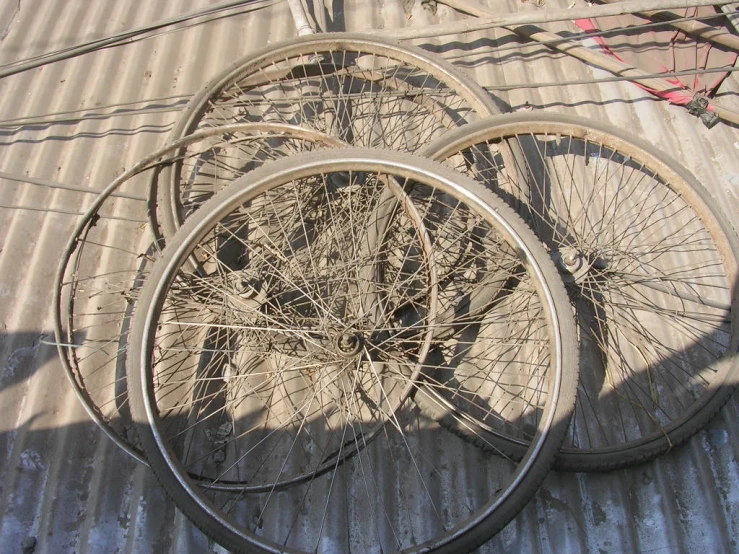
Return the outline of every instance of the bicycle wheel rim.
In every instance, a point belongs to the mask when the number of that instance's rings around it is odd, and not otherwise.
[[[275,120],[316,129],[354,146],[379,146],[395,150],[412,151],[421,147],[444,130],[499,111],[489,94],[471,79],[451,65],[419,48],[359,34],[341,33],[324,33],[295,39],[271,46],[242,59],[213,79],[189,102],[170,136],[175,139],[211,125],[247,120]],[[155,222],[165,236],[170,235],[182,224],[187,207],[179,190],[179,176],[175,168],[169,177],[171,183],[160,191],[161,222]],[[282,66],[309,67],[322,59],[329,60],[333,67],[320,70],[320,76],[296,77]],[[394,69],[391,75],[377,78],[383,64]],[[368,67],[354,65],[362,58]],[[316,97],[315,87],[326,88]],[[234,113],[228,111],[231,104],[238,106]],[[263,103],[271,107],[264,113]],[[280,89],[276,100],[274,89]]]
[[[343,145],[340,141],[313,131],[282,124],[238,124],[215,129],[208,129],[188,136],[149,155],[106,187],[81,218],[65,246],[57,272],[54,299],[54,332],[62,366],[78,398],[93,421],[115,444],[139,462],[146,463],[136,438],[128,412],[125,371],[126,339],[138,291],[145,278],[148,265],[156,256],[161,246],[151,228],[144,227],[147,211],[147,184],[131,184],[139,175],[158,170],[173,163],[189,165],[193,176],[201,171],[217,182],[234,175],[213,176],[207,163],[191,161],[214,152],[222,152],[224,148],[244,138],[257,142],[264,140],[285,144],[292,140],[295,148],[335,147]],[[112,233],[95,225],[98,220],[110,216],[121,229]],[[98,258],[108,259],[109,263],[86,270],[80,269]],[[183,160],[181,153],[183,147],[191,147],[190,160]],[[90,232],[97,233],[88,245],[87,239]],[[121,190],[133,188],[139,195]],[[89,357],[94,350],[98,359]],[[80,287],[88,289],[86,293],[80,291]],[[273,156],[279,155],[276,147]]]
[[[574,422],[555,465],[559,468],[580,471],[607,470],[653,459],[700,430],[730,397],[739,363],[732,354],[739,346],[736,281],[738,245],[735,232],[704,188],[687,171],[646,143],[625,136],[619,130],[576,117],[551,114],[512,114],[469,125],[465,134],[452,132],[423,151],[432,158],[445,160],[499,192],[528,221],[559,262],[561,273],[569,279],[568,291],[580,318],[582,376]],[[575,245],[573,262],[583,261],[586,242],[601,251],[612,251],[634,260],[656,258],[647,262],[665,274],[666,285],[651,283],[633,267],[615,270],[593,259],[580,271],[566,267],[559,247]],[[598,274],[598,284],[591,287],[609,298],[598,303],[600,312],[592,312],[595,301],[582,302],[579,288],[592,274]],[[576,209],[567,206],[583,205],[595,196],[596,182],[601,182],[600,205],[584,224],[582,215],[574,225]],[[642,234],[624,226],[629,213],[643,213]],[[634,323],[628,340],[613,335],[619,319]],[[461,153],[483,161],[477,168],[459,165]],[[593,351],[607,358],[605,377],[594,378],[605,370],[593,361]],[[564,178],[586,174],[592,178],[567,187]],[[605,330],[609,339],[627,354],[614,354],[610,344],[597,336]],[[539,191],[534,209],[528,204],[526,187]],[[550,160],[572,156],[566,171]],[[637,345],[646,337],[659,346],[657,351]],[[523,444],[500,435],[513,453]],[[598,222],[610,223],[619,232],[598,230]],[[642,371],[627,347],[644,357]],[[629,293],[640,286],[646,290],[636,301]],[[619,250],[619,233],[632,242]],[[666,306],[674,311],[674,322],[664,315]],[[675,375],[684,373],[692,391]],[[667,219],[683,217],[684,227]],[[634,309],[647,314],[640,319],[634,316]],[[661,339],[665,329],[675,336]],[[657,315],[644,308],[651,302]],[[621,422],[621,431],[615,432],[614,422]],[[668,299],[677,297],[686,307]],[[679,271],[689,285],[680,282]],[[661,241],[661,252],[653,246]],[[675,288],[672,295],[664,286]],[[557,231],[550,222],[559,222]]]
[[[409,178],[432,183],[441,190],[457,195],[481,210],[500,226],[499,230],[523,250],[516,254],[526,259],[532,273],[542,277],[540,262],[548,263],[547,257],[532,257],[528,243],[520,238],[520,227],[512,228],[501,212],[515,218],[504,206],[489,207],[488,203],[480,203],[476,196],[457,184],[459,177],[422,159],[395,153],[359,150],[345,150],[331,155],[319,154],[292,160],[291,164],[279,163],[273,164],[213,198],[203,209],[185,224],[168,248],[166,265],[159,264],[146,287],[146,312],[137,311],[136,333],[129,346],[136,351],[135,357],[129,358],[133,399],[138,403],[136,414],[155,473],[182,510],[208,534],[229,548],[240,551],[255,547],[264,552],[299,551],[259,537],[253,532],[233,524],[225,514],[188,481],[187,470],[180,463],[167,438],[161,435],[157,401],[152,385],[151,357],[159,310],[176,265],[186,258],[195,241],[210,229],[214,222],[250,199],[258,187],[307,176],[320,170],[373,172],[382,167],[401,181]],[[501,492],[490,493],[493,497],[477,512],[455,527],[446,529],[442,537],[427,537],[421,545],[398,544],[392,550],[461,552],[477,547],[508,522],[529,498],[548,468],[566,426],[568,411],[574,401],[575,374],[571,372],[563,379],[561,357],[567,358],[575,351],[574,344],[564,345],[572,336],[561,337],[560,316],[564,317],[564,331],[573,330],[566,322],[567,314],[548,292],[550,280],[541,278],[538,282],[554,317],[548,340],[554,352],[549,375],[552,383],[545,412],[540,421],[541,432],[525,459],[506,475],[506,489]]]

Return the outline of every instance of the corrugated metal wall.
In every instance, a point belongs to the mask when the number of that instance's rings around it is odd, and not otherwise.
[[[58,255],[79,214],[91,201],[90,195],[52,189],[0,178],[0,504],[0,552],[21,552],[35,540],[35,552],[59,553],[219,551],[168,502],[149,471],[124,455],[88,420],[63,375],[52,340],[51,303]],[[19,178],[28,177],[98,189],[164,142],[181,106],[207,79],[239,57],[266,44],[294,36],[294,28],[285,3],[254,12],[233,15],[50,65],[0,80],[0,171]],[[563,553],[672,552],[739,552],[739,402],[734,398],[704,432],[659,460],[631,469],[601,474],[552,473],[529,506],[480,552]],[[739,132],[725,124],[709,130],[682,108],[667,106],[627,82],[563,87],[523,88],[497,93],[502,107],[513,111],[527,104],[533,109],[584,115],[632,130],[680,160],[704,182],[734,221],[739,213]],[[5,64],[144,25],[209,5],[206,1],[141,2],[136,0],[7,0],[0,4],[0,63]],[[462,66],[486,86],[594,78],[608,74],[537,46],[501,49],[515,40],[502,32],[490,32],[415,41]],[[391,0],[372,2],[332,0],[324,17],[328,30],[361,30],[415,26],[460,18],[442,5],[434,17],[416,3]],[[739,80],[733,75],[722,85],[722,102],[739,109]],[[517,1],[486,0],[499,12],[537,8]],[[571,2],[549,0],[546,7],[567,7]]]

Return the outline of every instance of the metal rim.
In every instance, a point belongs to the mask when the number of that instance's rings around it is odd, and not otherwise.
[[[709,281],[696,279],[693,293],[684,287],[673,291],[682,301],[699,305],[702,316],[696,312],[694,317],[713,318],[717,321],[706,330],[723,334],[721,320],[725,319],[730,330],[725,339],[725,355],[713,358],[715,378],[704,377],[704,392],[694,398],[690,405],[681,407],[666,423],[657,422],[667,414],[656,413],[648,418],[655,423],[653,429],[637,437],[631,437],[620,444],[588,446],[584,444],[579,447],[568,439],[557,462],[563,469],[590,470],[622,466],[652,458],[692,435],[718,410],[730,393],[730,389],[719,390],[739,365],[738,361],[729,359],[739,345],[739,335],[737,319],[737,299],[732,283],[737,274],[736,263],[737,242],[735,234],[716,207],[710,208],[710,198],[693,178],[673,160],[666,159],[647,144],[624,136],[613,128],[570,116],[538,114],[513,114],[475,123],[465,128],[465,132],[452,132],[425,149],[425,154],[437,160],[447,160],[462,152],[467,152],[468,159],[477,156],[483,161],[479,169],[469,165],[458,168],[499,189],[525,219],[540,217],[533,215],[518,187],[541,187],[532,176],[536,170],[528,166],[527,155],[553,158],[567,154],[563,145],[558,151],[555,145],[558,140],[564,145],[571,138],[579,144],[592,145],[594,164],[628,167],[636,177],[625,175],[620,178],[619,185],[625,196],[636,197],[645,207],[643,211],[656,210],[660,205],[669,212],[688,211],[692,214],[687,230],[676,228],[673,237],[682,235],[686,241],[715,252],[714,259],[695,263],[712,263],[722,275],[712,286],[724,288],[723,300],[710,300],[716,294],[708,289]],[[604,265],[601,269],[597,261],[585,264],[581,271],[574,267],[584,259],[575,252],[569,266],[560,254],[560,272],[569,282],[571,296],[588,276],[588,272],[602,274],[606,280],[613,270]],[[663,285],[647,283],[644,277],[624,275],[621,289],[638,286],[642,283],[654,294],[672,294]],[[648,256],[645,250],[652,235],[658,238],[657,231],[651,230],[634,237],[634,259]],[[535,136],[548,137],[552,144],[549,152],[531,154]],[[582,382],[577,413],[586,413],[584,399],[597,397],[598,390],[588,390]],[[587,191],[582,192],[583,184],[571,187],[572,203],[584,203]],[[539,222],[539,232],[551,248],[553,238],[549,225]],[[490,151],[477,149],[484,148],[487,143],[499,150],[502,161],[495,168]],[[565,177],[550,170],[539,169],[554,186]],[[669,226],[646,214],[642,223],[653,228]],[[666,322],[661,329],[643,330],[654,338],[674,326]],[[611,204],[602,205],[600,209],[617,213],[624,201],[615,204],[612,196]],[[560,217],[563,228],[568,226],[568,215],[563,207],[561,213],[551,212],[551,217]],[[577,241],[584,242],[587,223],[582,229],[571,227]],[[593,216],[593,221],[615,220],[616,216],[605,213]],[[587,409],[588,417],[597,419],[597,400]],[[682,317],[678,308],[674,316],[689,321],[691,317],[684,308]],[[506,174],[503,168],[522,164],[526,166]],[[678,239],[674,239],[673,251],[678,255],[681,246]],[[580,169],[579,162],[571,162],[569,171],[575,172]],[[528,141],[529,154],[523,154],[523,141]],[[644,401],[634,397],[630,404],[635,407]],[[648,198],[644,192],[650,185],[654,189]],[[506,437],[499,437],[512,443],[525,444]],[[548,202],[556,201],[557,188]],[[634,375],[635,366],[624,365]],[[609,172],[618,180],[617,169]],[[618,417],[618,412],[614,412],[605,418]],[[693,331],[685,331],[686,341]],[[590,367],[583,366],[581,371],[589,372]],[[598,152],[599,144],[602,149],[602,159]],[[665,243],[664,250],[668,253],[669,244]],[[627,389],[619,394],[630,394]],[[641,426],[649,425],[642,420]],[[556,256],[556,247],[551,254]]]
[[[499,112],[489,94],[471,79],[451,65],[419,48],[358,34],[340,33],[335,34],[327,33],[302,37],[266,48],[241,60],[209,82],[189,103],[169,137],[175,139],[184,136],[207,124],[206,115],[211,110],[219,118],[219,102],[212,99],[225,95],[227,99],[253,91],[264,83],[244,84],[240,82],[250,76],[255,76],[276,84],[283,77],[265,77],[270,67],[289,59],[317,58],[330,52],[357,55],[362,54],[387,58],[427,73],[420,86],[414,83],[418,78],[410,79],[394,72],[388,89],[397,93],[437,119],[442,127],[449,128],[460,123],[450,118],[449,107],[435,98],[425,87],[429,76],[454,93],[467,104],[466,108],[481,117]],[[297,117],[301,126],[312,126],[311,116],[324,123],[323,118],[333,118],[340,121],[320,130],[356,146],[377,146],[363,143],[363,139],[345,135],[354,124],[353,118],[367,118],[367,110],[377,110],[378,106],[362,107],[363,114],[355,114],[348,108],[336,108],[336,113],[326,108],[327,114],[314,113],[298,115],[285,116],[285,121],[292,122]],[[161,227],[163,236],[172,235],[182,223],[183,217],[179,186],[179,176],[175,168],[167,178],[172,183],[161,191],[161,221],[154,221],[155,228]],[[366,75],[358,79],[363,83],[359,95],[377,95],[372,91],[374,79]],[[379,136],[386,148],[408,150],[407,145],[387,143],[388,130],[384,128]],[[396,123],[412,117],[416,117],[420,109],[414,109],[404,119],[395,109],[391,115]],[[264,118],[263,114],[247,116],[247,101],[238,101],[240,117],[253,117]],[[318,101],[323,106],[330,95],[322,93]],[[302,95],[297,103],[302,105],[306,98]],[[416,87],[427,94],[415,94]],[[417,148],[426,142],[427,137],[419,142]]]
[[[182,148],[208,138],[242,134],[256,137],[261,135],[283,137],[287,136],[328,147],[342,146],[342,142],[315,131],[285,124],[269,123],[244,123],[216,128],[207,129],[183,138],[149,155],[108,185],[80,219],[64,248],[55,279],[54,306],[54,334],[62,365],[75,393],[88,415],[115,444],[139,462],[147,464],[143,454],[135,445],[133,438],[112,428],[109,420],[85,386],[85,378],[76,361],[74,351],[85,340],[78,342],[69,332],[74,326],[70,324],[75,312],[73,295],[69,295],[69,288],[77,277],[76,268],[83,251],[84,237],[100,216],[101,211],[115,192],[137,175],[171,163],[171,156],[176,157]],[[154,256],[159,245],[154,235],[154,249],[142,257],[140,270],[148,258]],[[116,350],[116,358],[125,348],[124,344]],[[141,276],[134,276],[131,283],[140,280]]]
[[[554,350],[551,372],[553,386],[547,399],[546,416],[542,418],[537,439],[512,477],[508,488],[479,512],[440,538],[432,539],[417,548],[420,552],[464,543],[473,534],[478,545],[484,541],[478,537],[486,532],[483,522],[503,505],[507,504],[506,522],[520,509],[521,497],[509,501],[520,484],[525,481],[529,484],[527,495],[534,492],[540,476],[529,472],[536,466],[538,472],[545,471],[557,448],[549,452],[551,445],[545,446],[546,441],[558,442],[557,433],[550,435],[563,379],[562,357],[564,348],[556,314],[560,314],[539,266],[531,255],[531,248],[508,223],[500,211],[510,215],[504,207],[491,207],[459,184],[457,179],[441,168],[429,170],[426,161],[393,153],[368,150],[347,150],[334,153],[330,156],[315,154],[287,164],[274,164],[213,198],[207,207],[187,222],[170,246],[166,267],[160,264],[156,271],[156,277],[147,288],[147,311],[137,313],[137,330],[132,345],[137,351],[135,366],[129,367],[136,385],[137,417],[147,437],[147,451],[151,450],[150,460],[155,460],[154,470],[184,512],[196,521],[206,532],[230,548],[246,548],[244,540],[251,544],[259,543],[263,551],[293,551],[263,540],[242,529],[237,528],[190,483],[186,472],[168,441],[159,431],[160,420],[151,384],[152,377],[150,360],[159,312],[175,266],[188,256],[193,244],[211,228],[215,222],[236,206],[247,203],[258,188],[314,174],[322,170],[339,171],[374,171],[383,167],[395,176],[430,183],[447,193],[457,195],[480,210],[519,248],[528,269],[537,275],[537,288],[544,296],[545,311],[554,319],[549,340]],[[513,504],[518,506],[510,513]]]

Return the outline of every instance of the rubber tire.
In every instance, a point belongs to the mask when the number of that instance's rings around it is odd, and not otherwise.
[[[731,309],[732,334],[726,356],[739,353],[739,276],[737,272],[739,253],[739,242],[736,231],[718,204],[703,186],[680,164],[648,143],[611,126],[570,115],[542,113],[516,113],[498,116],[470,124],[459,130],[452,130],[428,146],[420,153],[432,159],[442,160],[466,148],[485,141],[487,137],[550,130],[553,135],[559,129],[563,135],[576,136],[606,142],[610,140],[624,149],[654,159],[650,169],[661,168],[659,175],[671,177],[671,181],[679,184],[683,197],[687,198],[690,206],[699,206],[700,215],[713,222],[712,235],[723,239],[723,253],[730,283],[733,275],[734,288],[732,292]],[[739,371],[739,357],[735,356],[732,364],[715,380],[689,411],[668,426],[665,433],[656,433],[641,440],[614,447],[586,450],[564,447],[557,457],[554,467],[559,470],[584,472],[605,471],[631,466],[652,460],[684,442],[703,428],[724,406],[734,391]],[[490,448],[486,441],[494,445],[508,455],[519,458],[526,449],[521,443],[507,440],[499,435],[492,435],[480,427],[474,431],[487,437],[485,441],[481,441],[432,403],[421,397],[420,401],[427,413],[445,427],[485,449]]]
[[[395,56],[409,64],[417,62],[419,67],[435,77],[438,81],[456,85],[455,91],[465,99],[481,119],[501,112],[491,95],[463,71],[435,55],[415,46],[376,36],[354,33],[321,33],[296,38],[266,47],[239,60],[213,78],[188,102],[169,135],[170,142],[192,133],[196,130],[209,99],[219,94],[232,83],[267,60],[276,59],[280,56],[295,55],[299,52],[336,48],[362,48],[381,55]],[[160,221],[153,221],[155,229],[161,226],[161,235],[165,238],[172,236],[182,224],[178,186],[175,182],[176,172],[167,171],[163,178],[169,186],[157,187],[157,203],[161,210]]]
[[[509,234],[520,236],[527,259],[535,265],[541,281],[537,286],[549,297],[543,305],[557,324],[550,338],[560,345],[560,383],[556,394],[550,394],[550,401],[556,405],[547,412],[552,423],[547,432],[537,434],[541,441],[531,452],[513,486],[495,505],[494,510],[470,523],[461,532],[456,528],[445,536],[420,545],[417,551],[456,554],[471,551],[486,542],[512,520],[536,492],[549,470],[564,437],[574,405],[577,386],[578,353],[575,326],[567,295],[555,266],[532,232],[518,216],[498,198],[472,180],[439,164],[414,155],[371,149],[346,149],[316,152],[271,163],[248,174],[214,196],[186,222],[164,250],[161,259],[155,263],[143,291],[133,320],[127,361],[131,411],[150,466],[167,493],[186,516],[207,535],[234,552],[271,552],[247,539],[232,526],[226,525],[203,507],[209,502],[198,494],[198,486],[192,482],[166,445],[161,443],[152,430],[158,419],[150,400],[152,389],[147,369],[148,359],[146,343],[150,342],[156,332],[156,318],[173,275],[187,257],[188,245],[200,240],[212,223],[225,215],[277,175],[300,176],[299,171],[310,166],[333,170],[384,168],[408,177],[429,176],[435,185],[461,186],[468,196],[464,199],[489,212]]]

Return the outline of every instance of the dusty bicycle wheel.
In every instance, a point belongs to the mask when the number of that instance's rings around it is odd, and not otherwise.
[[[272,163],[246,176],[219,193],[185,222],[154,266],[142,293],[129,338],[129,380],[132,412],[152,469],[181,510],[212,538],[237,552],[430,552],[466,552],[479,546],[511,520],[536,490],[559,447],[574,401],[577,351],[569,305],[556,269],[532,234],[509,209],[470,180],[422,158],[388,151],[348,149],[314,153]],[[522,461],[480,455],[479,450],[426,420],[408,396],[423,380],[422,374],[453,364],[497,389],[499,417],[535,420],[536,437]],[[457,291],[477,281],[477,287],[495,287],[497,294],[473,316],[464,310]],[[188,475],[204,464],[211,464],[211,486],[197,486]],[[475,482],[463,485],[464,476],[449,469],[461,461],[474,467]],[[317,467],[316,476],[298,483],[284,478],[299,468]],[[435,266],[451,259],[464,260],[457,272],[438,273]],[[239,339],[208,340],[208,335],[237,332]],[[459,346],[456,361],[443,359],[454,340]],[[461,309],[442,322],[438,319],[453,303]],[[535,388],[539,404],[520,407]],[[193,256],[204,262],[196,272],[188,265]],[[336,450],[328,472],[324,452]],[[218,443],[212,440],[217,429],[225,429]],[[497,341],[485,348],[481,340]]]
[[[148,183],[162,173],[162,169],[176,163],[189,186],[195,190],[205,185],[221,187],[267,161],[313,149],[340,146],[342,141],[311,130],[273,123],[269,124],[243,124],[202,131],[154,153],[118,178],[103,191],[79,222],[67,244],[57,273],[55,299],[55,333],[62,364],[76,393],[90,416],[115,443],[138,460],[145,461],[132,428],[125,377],[126,344],[133,310],[150,264],[158,255],[156,236],[146,224]],[[188,154],[183,158],[183,147]]]
[[[737,240],[735,232],[704,188],[673,160],[613,128],[572,117],[539,113],[504,116],[465,127],[464,132],[452,132],[428,147],[425,154],[476,178],[505,198],[532,228],[558,264],[579,322],[581,377],[577,405],[568,436],[556,464],[560,468],[584,471],[610,469],[652,459],[696,433],[723,406],[733,390],[738,363],[739,325],[737,310]],[[484,417],[469,420],[470,406],[464,395],[445,395],[430,407],[438,419],[462,435],[484,445],[490,442],[514,455],[523,453],[526,443],[518,434],[505,435],[490,427]],[[466,397],[475,397],[475,383],[469,383]]]
[[[209,126],[244,122],[277,121],[318,130],[351,145],[415,151],[447,129],[499,112],[489,94],[471,79],[445,61],[421,49],[375,37],[345,33],[327,33],[303,37],[270,46],[241,60],[210,81],[188,104],[169,137],[173,140]],[[165,179],[160,179],[157,192],[159,203],[155,228],[160,228],[165,237],[173,234],[185,218],[216,191],[212,188],[193,191],[183,179],[176,164]]]

